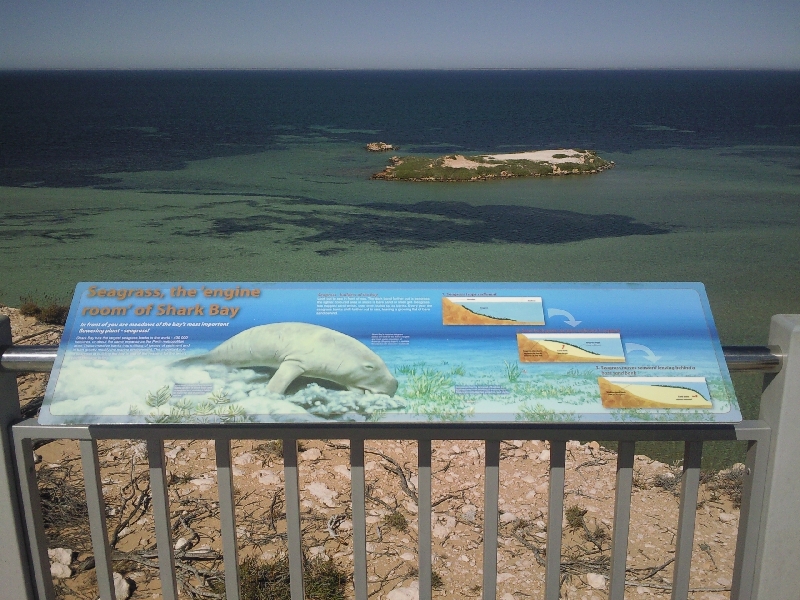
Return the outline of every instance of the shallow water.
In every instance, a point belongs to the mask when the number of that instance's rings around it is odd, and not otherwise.
[[[115,174],[117,189],[67,188],[0,188],[2,301],[13,305],[23,296],[49,294],[67,298],[79,280],[345,280],[700,281],[706,284],[724,343],[764,343],[770,314],[800,311],[800,170],[800,147],[649,150],[605,155],[617,162],[616,169],[592,176],[454,184],[372,181],[367,177],[385,163],[386,155],[373,155],[354,145],[315,140],[291,145],[288,149],[192,162],[183,170]]]

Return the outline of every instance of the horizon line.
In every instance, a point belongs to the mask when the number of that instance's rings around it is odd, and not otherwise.
[[[745,71],[752,72],[800,72],[800,67],[426,67],[422,68],[374,67],[0,67],[0,73],[21,72],[183,72],[226,71],[285,72],[290,71],[323,72],[416,72],[469,71],[583,71],[609,71],[642,72],[646,71],[721,72]]]

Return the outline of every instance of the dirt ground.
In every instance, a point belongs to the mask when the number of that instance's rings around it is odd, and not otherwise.
[[[412,600],[417,597],[417,444],[407,441],[368,441],[366,447],[368,576],[370,597],[377,599]],[[447,599],[480,598],[482,577],[483,478],[484,449],[481,441],[439,441],[433,445],[433,542],[434,598]],[[500,520],[497,597],[501,600],[523,600],[543,597],[547,509],[549,450],[548,442],[509,440],[501,443]],[[213,440],[169,441],[165,446],[179,587],[184,597],[222,598],[224,576]],[[616,454],[593,442],[584,444],[568,443],[562,561],[562,599],[606,599],[614,500]],[[100,442],[101,473],[115,570],[121,574],[133,599],[160,597],[155,539],[144,442],[136,440]],[[97,599],[77,441],[56,441],[37,448],[39,481],[50,545],[68,552],[52,552],[56,586],[61,598]],[[626,598],[669,598],[679,502],[680,467],[636,456],[627,567]],[[350,507],[349,446],[347,440],[309,440],[300,442],[300,484],[304,550],[309,559],[332,561],[347,577],[343,594],[352,598],[352,525]],[[239,562],[248,557],[274,562],[286,552],[281,442],[241,440],[232,445]],[[729,598],[739,509],[737,495],[741,478],[741,465],[727,471],[703,474],[695,534],[690,599],[717,600]],[[57,344],[61,328],[40,324],[10,308],[0,306],[0,313],[11,316],[15,344]],[[46,375],[23,375],[18,378],[21,400],[27,414],[34,413],[44,391]]]

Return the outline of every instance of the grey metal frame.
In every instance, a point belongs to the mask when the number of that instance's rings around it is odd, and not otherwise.
[[[164,463],[164,439],[207,439],[215,441],[227,598],[239,599],[236,534],[230,450],[231,440],[283,439],[288,543],[292,600],[304,598],[297,440],[334,438],[350,440],[354,559],[353,576],[356,600],[367,600],[366,511],[364,501],[364,441],[372,439],[416,439],[418,446],[419,583],[421,600],[431,599],[431,445],[433,440],[485,440],[485,506],[483,576],[483,600],[496,600],[500,442],[511,438],[550,441],[550,481],[548,512],[545,600],[559,599],[566,442],[575,439],[617,440],[619,444],[609,594],[611,600],[623,599],[635,445],[637,441],[684,441],[685,455],[672,598],[687,599],[702,444],[714,440],[746,440],[748,449],[731,599],[744,600],[796,597],[800,584],[796,562],[782,573],[776,585],[772,559],[783,565],[800,557],[797,517],[779,522],[800,508],[799,496],[785,497],[800,481],[799,465],[791,463],[797,445],[786,431],[800,425],[800,316],[775,316],[770,341],[779,346],[750,353],[761,358],[744,363],[778,375],[768,377],[761,419],[732,425],[660,424],[610,425],[550,424],[344,424],[131,425],[43,426],[31,419],[11,426],[16,469],[10,459],[12,448],[4,449],[9,480],[20,490],[11,489],[5,499],[10,503],[12,520],[0,518],[0,533],[18,536],[15,543],[0,552],[4,565],[17,560],[18,570],[0,575],[3,590],[16,589],[15,598],[50,600],[54,597],[32,451],[33,439],[72,439],[80,441],[100,597],[105,600],[113,599],[113,581],[97,455],[98,439],[142,439],[147,443],[163,598],[171,600],[178,598]],[[15,404],[17,391],[9,386],[16,363],[13,350],[0,348],[0,406]],[[1,432],[7,435],[15,416],[10,409]],[[29,368],[37,361],[28,354],[24,365]]]

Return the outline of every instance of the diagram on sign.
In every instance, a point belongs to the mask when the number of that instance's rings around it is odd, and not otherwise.
[[[606,408],[711,408],[710,394],[704,377],[598,377],[602,404]]]
[[[566,362],[578,363],[585,362],[626,362],[619,333],[521,333],[516,335],[520,362],[541,363]]]
[[[442,325],[541,325],[545,324],[541,297],[453,297],[442,298]]]

